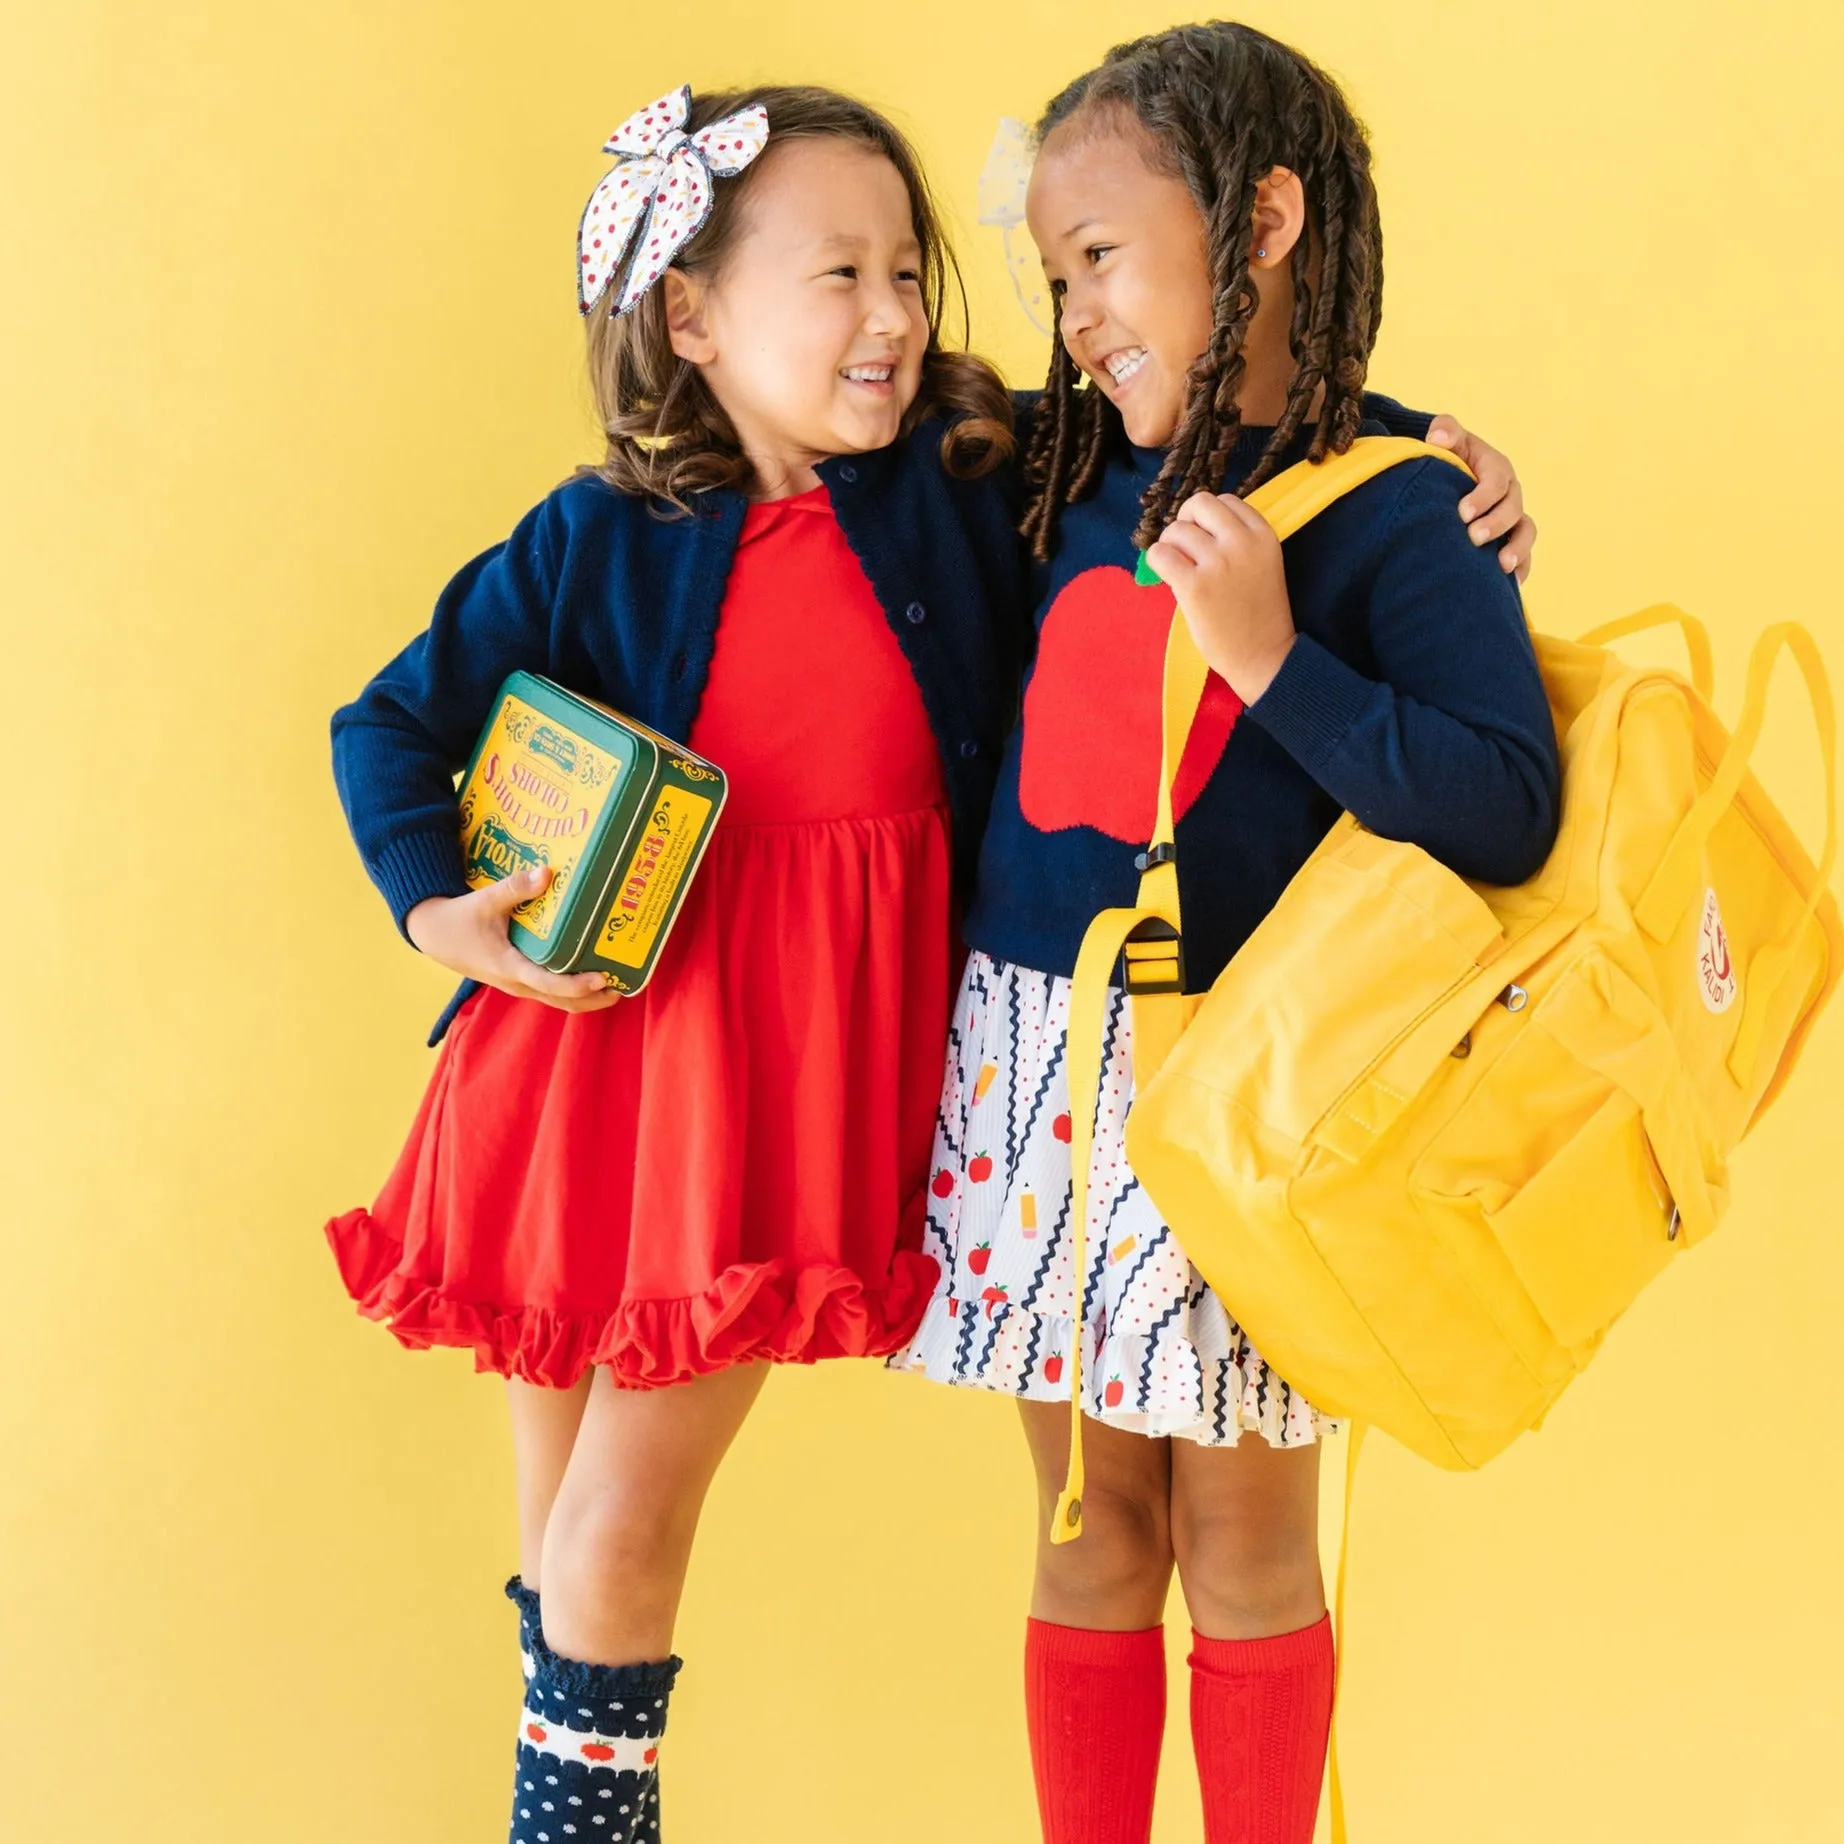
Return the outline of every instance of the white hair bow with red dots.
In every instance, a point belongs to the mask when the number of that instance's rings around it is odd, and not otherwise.
[[[614,311],[618,317],[632,310],[708,217],[713,201],[713,176],[732,176],[747,167],[764,149],[770,128],[765,109],[751,106],[689,136],[685,131],[691,103],[690,85],[684,85],[625,120],[603,147],[620,160],[595,189],[582,216],[578,241],[579,308],[586,315],[603,295],[630,249],[634,256]]]

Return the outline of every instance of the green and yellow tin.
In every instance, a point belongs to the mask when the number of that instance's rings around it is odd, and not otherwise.
[[[723,808],[728,786],[720,769],[658,733],[538,675],[515,671],[502,686],[460,786],[463,855],[469,886],[482,888],[528,867],[549,866],[553,876],[542,895],[514,912],[510,932],[513,945],[539,965],[556,972],[603,971],[618,991],[636,994],[649,980]]]

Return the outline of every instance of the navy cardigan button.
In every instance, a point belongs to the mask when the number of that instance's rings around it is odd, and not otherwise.
[[[912,601],[905,610],[907,620],[914,625],[921,625],[926,619],[926,608],[920,601]]]
[[[979,754],[979,743],[973,739],[966,739],[959,744],[959,754],[966,759],[973,759]]]
[[[855,484],[858,478],[858,471],[854,465],[848,463],[841,466],[838,470],[838,477],[845,484]]]

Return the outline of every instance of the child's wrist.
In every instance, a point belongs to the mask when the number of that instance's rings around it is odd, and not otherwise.
[[[1267,692],[1284,668],[1298,637],[1296,632],[1290,631],[1283,640],[1239,664],[1236,673],[1223,675],[1245,707],[1253,705]]]
[[[405,935],[420,953],[430,954],[429,939],[440,914],[455,897],[435,896],[420,900],[405,914],[403,926]]]

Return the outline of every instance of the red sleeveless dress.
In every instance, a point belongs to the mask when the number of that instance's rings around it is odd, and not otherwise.
[[[644,993],[602,1012],[576,1015],[483,989],[452,1025],[404,1152],[376,1203],[326,1226],[344,1283],[364,1314],[385,1321],[405,1346],[472,1345],[479,1368],[563,1388],[599,1364],[626,1386],[664,1385],[744,1361],[888,1355],[912,1337],[931,1292],[937,1264],[919,1250],[952,971],[949,813],[935,741],[907,663],[821,489],[748,511],[691,745],[727,770],[731,797],[654,979]]]

